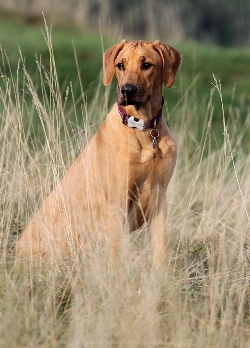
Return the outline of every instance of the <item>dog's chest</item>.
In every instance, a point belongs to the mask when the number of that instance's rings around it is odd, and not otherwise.
[[[142,148],[140,155],[140,159],[139,162],[142,163],[149,163],[158,162],[163,158],[163,154],[161,150],[157,146],[155,149],[148,147],[146,148]]]
[[[160,148],[156,147],[155,149],[148,148],[142,149],[139,160],[139,167],[140,165],[143,173],[143,175],[147,177],[149,173],[153,172],[155,177],[159,179],[163,176],[164,178],[164,172],[166,171],[167,165],[168,160],[166,152],[164,153]]]
[[[155,191],[158,187],[164,188],[167,183],[168,177],[167,173],[168,161],[160,149],[145,148],[141,150],[140,154],[137,154],[137,158],[130,162],[129,169],[129,185],[128,189],[130,194],[134,195],[134,197],[138,197],[142,205],[144,201],[147,203],[152,199]]]

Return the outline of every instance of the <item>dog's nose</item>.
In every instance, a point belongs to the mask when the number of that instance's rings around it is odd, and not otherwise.
[[[124,96],[128,97],[132,97],[136,94],[138,90],[137,87],[131,84],[126,84],[121,87],[121,94]]]

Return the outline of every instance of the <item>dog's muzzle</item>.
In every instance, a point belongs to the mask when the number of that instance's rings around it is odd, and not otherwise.
[[[132,105],[141,104],[141,102],[138,89],[135,85],[129,84],[124,84],[120,89],[120,95],[119,100],[121,105],[125,106],[126,105]]]
[[[136,95],[138,91],[138,88],[135,86],[131,84],[126,84],[121,87],[121,94],[127,99],[131,99],[131,98],[133,99]]]

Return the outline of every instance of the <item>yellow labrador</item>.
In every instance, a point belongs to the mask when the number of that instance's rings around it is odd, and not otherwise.
[[[30,257],[33,259],[60,256],[86,246],[89,241],[102,237],[109,239],[113,256],[117,253],[123,230],[133,231],[146,223],[149,227],[154,261],[157,266],[161,265],[165,257],[166,238],[165,227],[167,208],[166,190],[176,164],[176,144],[162,116],[162,84],[168,89],[173,85],[183,57],[176,49],[157,40],[155,42],[123,40],[104,52],[103,63],[104,74],[103,81],[105,86],[110,84],[115,74],[118,81],[118,99],[96,133],[70,168],[59,184],[49,195],[40,208],[34,215],[19,239],[16,252],[18,258]]]

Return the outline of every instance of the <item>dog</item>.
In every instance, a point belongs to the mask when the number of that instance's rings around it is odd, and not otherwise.
[[[166,256],[166,234],[165,227],[167,211],[166,191],[176,163],[176,144],[162,116],[162,85],[169,89],[173,85],[182,60],[182,54],[171,46],[162,43],[158,40],[154,42],[121,40],[121,42],[106,50],[103,56],[103,84],[108,87],[115,74],[118,82],[118,94],[117,101],[98,130],[69,169],[58,185],[48,196],[40,208],[34,215],[21,235],[16,247],[16,257],[21,258],[42,259],[50,257],[60,257],[86,247],[91,240],[106,238],[109,243],[112,255],[115,259],[119,253],[120,242],[124,231],[132,232],[146,223],[149,229],[153,260],[157,268],[162,265]]]

